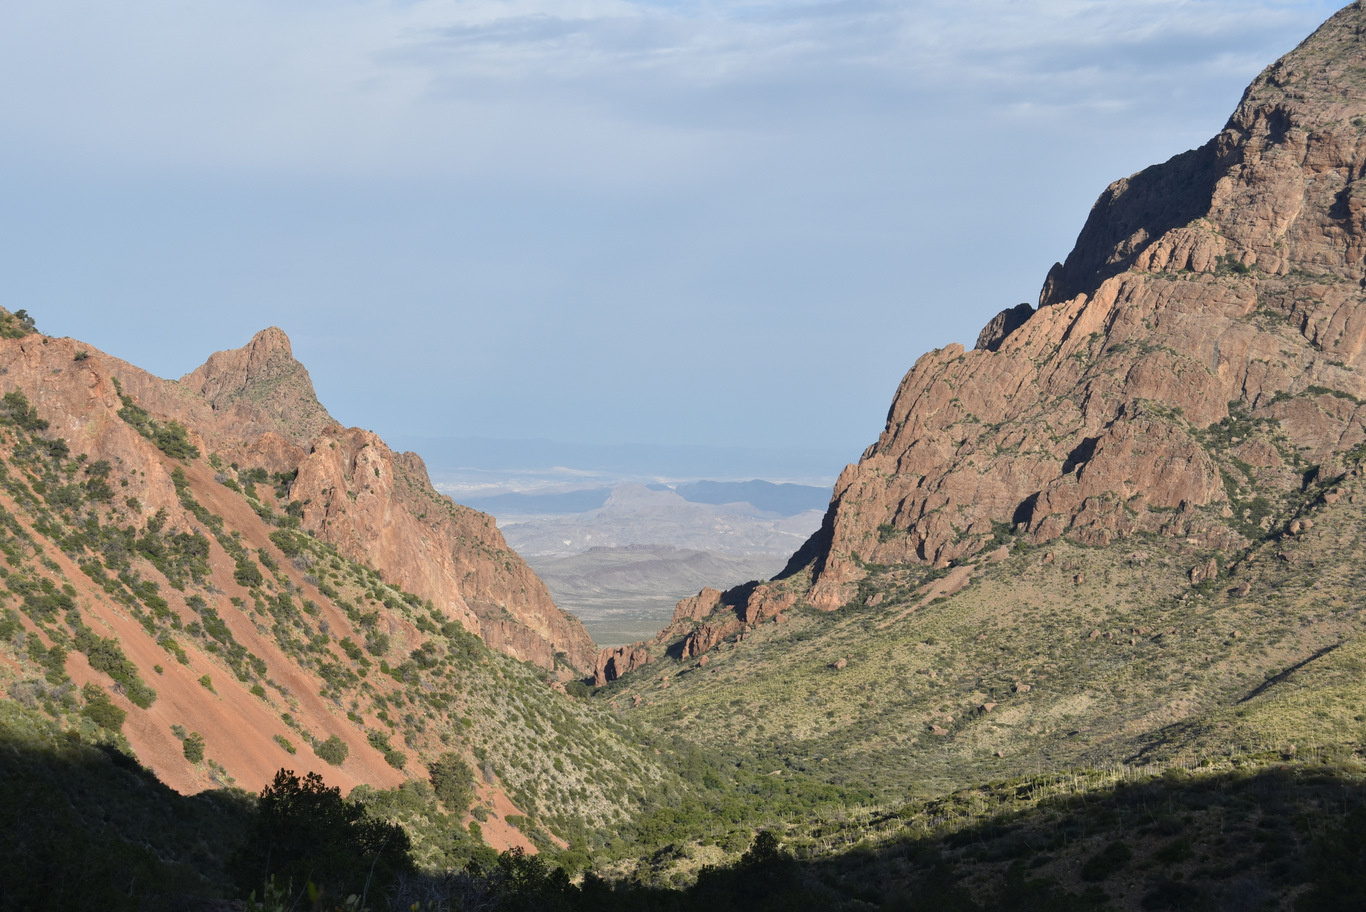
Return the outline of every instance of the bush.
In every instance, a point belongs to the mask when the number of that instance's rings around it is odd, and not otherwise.
[[[450,814],[460,815],[466,813],[475,796],[475,776],[473,770],[463,758],[452,752],[444,754],[429,767],[429,776],[435,794]]]
[[[1114,842],[1083,864],[1080,872],[1083,880],[1089,882],[1097,882],[1102,881],[1125,867],[1132,860],[1132,850],[1122,842]]]
[[[10,420],[21,428],[31,432],[46,430],[49,426],[48,422],[40,418],[21,390],[16,389],[4,395],[0,400],[0,404],[7,413]]]
[[[237,558],[234,574],[234,579],[238,584],[248,588],[259,586],[264,582],[264,578],[259,568],[248,558]]]
[[[346,760],[349,754],[349,748],[338,736],[333,735],[324,741],[314,746],[314,752],[321,759],[333,766],[339,766]]]
[[[87,683],[81,691],[86,703],[80,713],[102,728],[114,732],[118,732],[126,718],[126,712],[115,705],[112,702],[102,689],[92,683]]]
[[[19,309],[11,313],[0,310],[0,338],[15,339],[24,337],[36,331],[34,321],[25,309]]]
[[[196,732],[192,732],[185,737],[182,746],[183,753],[187,761],[196,764],[200,763],[204,758],[205,743],[202,735]]]

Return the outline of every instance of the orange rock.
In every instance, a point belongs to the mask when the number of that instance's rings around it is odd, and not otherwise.
[[[1225,440],[1195,435],[1229,417],[1229,402],[1250,416],[1276,424],[1306,461],[1327,466],[1364,436],[1355,404],[1366,397],[1366,194],[1358,189],[1366,158],[1353,118],[1366,117],[1361,95],[1342,91],[1366,60],[1356,29],[1366,28],[1366,8],[1353,4],[1252,84],[1222,132],[1203,146],[1112,184],[1096,203],[1070,254],[1046,276],[1037,311],[1016,307],[992,320],[971,352],[955,344],[922,356],[901,379],[880,437],[838,478],[824,525],[810,543],[811,605],[832,611],[854,597],[866,564],[949,566],[995,545],[995,530],[1003,523],[1022,530],[1036,544],[1066,535],[1086,545],[1104,545],[1140,531],[1194,539],[1213,550],[1237,547],[1243,541],[1218,462],[1234,457],[1258,470],[1260,482],[1294,490],[1301,480],[1263,433],[1240,433]],[[1267,329],[1256,315],[1279,318]]]

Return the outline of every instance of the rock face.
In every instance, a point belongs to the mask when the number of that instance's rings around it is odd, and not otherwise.
[[[418,455],[393,453],[374,433],[340,426],[318,402],[306,369],[293,357],[289,341],[281,329],[260,331],[243,349],[215,353],[200,367],[177,382],[164,380],[70,340],[54,340],[36,335],[4,344],[0,366],[8,369],[7,383],[29,391],[39,411],[57,425],[76,451],[145,469],[145,488],[135,494],[148,507],[179,510],[174,486],[157,463],[154,446],[116,415],[122,404],[117,388],[156,420],[183,423],[192,442],[228,461],[293,477],[285,499],[299,503],[303,527],[350,557],[382,571],[388,580],[434,603],[440,611],[500,651],[550,670],[561,664],[581,674],[591,671],[597,650],[579,620],[555,607],[545,586],[506,543],[490,516],[457,505],[436,492]]]
[[[1034,312],[1034,308],[1027,303],[1021,303],[1015,307],[1004,310],[989,322],[980,332],[975,346],[977,350],[997,351],[1008,336],[1025,323]]]
[[[196,370],[180,379],[179,384],[205,400],[214,412],[226,416],[235,413],[249,422],[254,413],[267,416],[275,431],[299,447],[305,447],[327,428],[337,424],[317,399],[311,380],[304,366],[293,357],[291,344],[282,329],[271,327],[258,332],[244,348],[214,353]],[[236,437],[250,436],[239,426]]]
[[[1039,543],[1063,535],[1096,546],[1139,531],[1191,537],[1219,548],[1243,541],[1236,463],[1248,465],[1260,484],[1290,488],[1308,471],[1332,472],[1335,455],[1366,440],[1366,290],[1366,26],[1366,10],[1355,2],[1252,83],[1224,130],[1207,144],[1109,186],[1094,207],[1071,254],[1048,274],[1036,313],[1014,307],[991,321],[972,352],[954,344],[923,356],[899,384],[881,437],[839,478],[822,531],[803,549],[814,580],[807,597],[820,608],[835,609],[853,598],[864,563],[945,565],[976,555],[1006,526]]]
[[[394,454],[375,434],[358,429],[344,429],[334,424],[324,429],[298,467],[298,475],[290,489],[290,498],[302,504],[302,525],[353,559],[364,561],[407,590],[432,600],[445,615],[459,621],[493,648],[548,669],[555,668],[557,652],[572,669],[582,672],[590,667],[596,650],[580,622],[555,607],[545,586],[518,555],[508,548],[491,517],[453,503],[433,489],[422,460],[414,453]]]
[[[651,662],[650,650],[642,646],[633,644],[625,646],[600,650],[593,673],[593,686],[601,686]]]

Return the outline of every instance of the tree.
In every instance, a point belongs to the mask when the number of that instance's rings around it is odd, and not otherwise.
[[[323,742],[314,746],[314,752],[321,759],[333,766],[338,766],[345,761],[349,753],[349,749],[344,741],[337,736],[333,735]]]
[[[363,805],[345,800],[337,787],[328,787],[320,775],[312,771],[301,778],[291,770],[281,769],[261,794],[252,836],[234,858],[231,868],[241,890],[259,890],[271,880],[290,885],[296,895],[313,883],[325,908],[328,898],[338,901],[351,894],[376,896],[385,891],[397,875],[412,870],[409,837],[399,825],[368,817]]]
[[[474,786],[475,782],[474,772],[465,760],[453,752],[445,753],[429,767],[430,782],[437,797],[445,807],[448,813],[462,815],[468,810],[475,796]]]

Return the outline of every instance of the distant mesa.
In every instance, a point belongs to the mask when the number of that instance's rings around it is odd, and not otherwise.
[[[747,503],[760,511],[788,517],[812,510],[822,510],[829,504],[830,488],[788,483],[776,484],[768,481],[724,482],[703,480],[676,484],[657,483],[646,486],[652,491],[673,491],[687,502],[714,505]],[[590,488],[551,493],[507,493],[485,497],[462,497],[461,502],[473,508],[496,515],[547,515],[585,513],[605,507],[616,486],[598,486]]]

